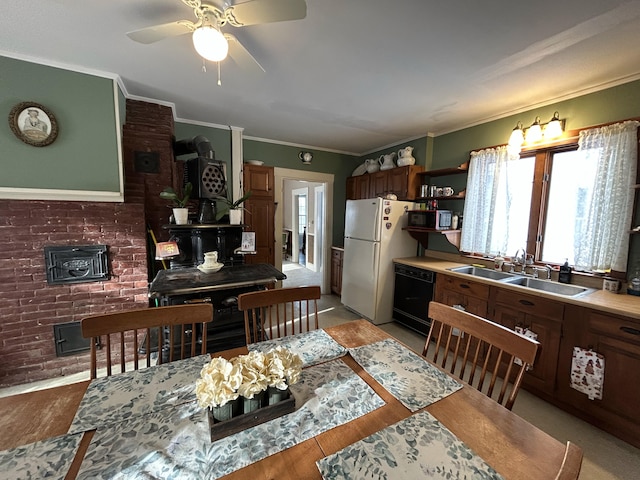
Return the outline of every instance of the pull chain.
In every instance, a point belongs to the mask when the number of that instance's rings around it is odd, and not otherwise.
[[[218,86],[221,86],[221,70],[220,63],[222,62],[217,62],[218,76],[218,80],[217,82]]]
[[[207,72],[206,67],[206,62],[204,58],[203,57],[202,72],[205,73]]]

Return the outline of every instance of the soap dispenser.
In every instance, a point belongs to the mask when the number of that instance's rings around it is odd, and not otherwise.
[[[559,269],[558,281],[561,283],[569,284],[571,281],[571,276],[572,268],[570,267],[568,263],[568,259],[566,259],[565,262]]]

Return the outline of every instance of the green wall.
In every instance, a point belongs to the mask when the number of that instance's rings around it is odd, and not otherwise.
[[[59,130],[58,138],[47,147],[36,147],[23,143],[12,132],[6,120],[0,122],[0,160],[2,167],[0,178],[0,187],[29,188],[61,190],[85,190],[101,192],[120,192],[120,174],[118,160],[119,149],[116,130],[120,122],[115,119],[114,90],[114,80],[42,65],[0,56],[0,111],[6,119],[11,109],[20,102],[31,101],[44,105],[55,115]]]
[[[542,122],[548,122],[552,117],[554,112],[558,111],[561,119],[566,119],[565,130],[574,130],[591,126],[623,120],[640,116],[640,81],[635,81],[604,90],[524,112],[508,117],[436,137],[434,144],[432,169],[453,167],[468,161],[471,151],[483,148],[507,143],[510,134],[517,122],[521,121],[524,127],[528,127],[534,121],[536,116],[540,116]],[[640,235],[632,235],[628,271],[640,267]],[[441,235],[430,235],[428,248],[448,252],[456,251]],[[635,218],[637,222],[640,217],[640,209],[636,208]],[[455,181],[454,177],[442,177],[443,180]],[[460,174],[457,178],[466,177]]]
[[[434,155],[432,169],[436,169],[456,166],[468,160],[471,151],[487,147],[506,144],[511,132],[518,121],[522,122],[524,127],[530,126],[539,115],[543,123],[551,119],[555,111],[559,112],[560,118],[566,120],[565,130],[572,130],[640,116],[640,80],[593,93],[524,112],[515,115],[436,137],[434,144]]]
[[[346,179],[362,161],[354,156],[285,145],[254,140],[244,139],[243,144],[243,154],[245,160],[259,160],[264,161],[266,165],[283,168],[334,174],[333,219],[333,245],[343,245],[345,208],[346,202]],[[314,155],[311,165],[303,165],[298,156],[300,151],[310,151]]]
[[[22,101],[33,101],[46,105],[56,116],[60,130],[57,140],[47,147],[34,147],[23,143],[14,136],[7,121],[0,122],[0,161],[2,168],[0,187],[119,192],[119,176],[117,132],[125,122],[125,95],[118,88],[119,119],[115,115],[113,79],[80,73],[0,56],[0,111],[4,111],[6,117],[13,106]],[[244,159],[260,159],[270,166],[335,174],[333,242],[338,245],[342,244],[344,226],[345,184],[352,171],[366,159],[378,157],[409,145],[413,146],[416,163],[428,170],[457,166],[467,161],[472,150],[506,143],[512,129],[519,120],[526,127],[539,115],[544,123],[557,111],[566,122],[565,129],[571,130],[640,116],[640,80],[531,110],[508,117],[435,137],[425,136],[372,152],[361,157],[309,149],[315,155],[311,165],[302,165],[297,154],[305,148],[247,139],[243,140]],[[175,134],[177,140],[203,135],[212,143],[217,158],[231,164],[231,130],[176,121]],[[464,185],[465,175],[442,177],[437,181],[459,190]],[[446,251],[456,251],[439,235],[431,235],[430,248]],[[633,240],[630,262],[640,257],[640,242]]]

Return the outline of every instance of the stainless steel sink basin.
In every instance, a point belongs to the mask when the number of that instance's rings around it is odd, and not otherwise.
[[[449,268],[448,270],[453,272],[466,274],[477,277],[493,280],[505,284],[515,285],[565,296],[573,297],[590,293],[594,290],[592,289],[575,285],[564,284],[530,277],[519,274],[515,274],[478,267],[471,265],[466,265],[461,267]]]
[[[566,296],[575,296],[593,291],[588,288],[579,286],[559,283],[528,277],[516,276],[503,282],[514,285],[520,285],[529,288]]]
[[[488,268],[483,268],[470,265],[459,267],[447,269],[453,272],[468,274],[474,276],[500,281],[506,279],[518,278],[515,275],[508,273],[500,271],[492,270]]]

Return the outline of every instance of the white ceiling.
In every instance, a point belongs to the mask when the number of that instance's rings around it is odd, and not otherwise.
[[[176,118],[244,128],[244,135],[342,152],[361,154],[419,136],[444,133],[571,96],[640,78],[640,1],[600,0],[477,1],[463,0],[307,0],[307,17],[302,20],[224,29],[235,35],[267,71],[259,76],[248,74],[228,59],[221,63],[222,86],[218,86],[216,64],[208,64],[206,74],[187,34],[148,45],[132,42],[126,32],[181,19],[194,20],[193,11],[179,0],[1,0],[0,53],[86,71],[119,74],[129,95],[174,103]],[[221,5],[219,0],[207,3]]]

